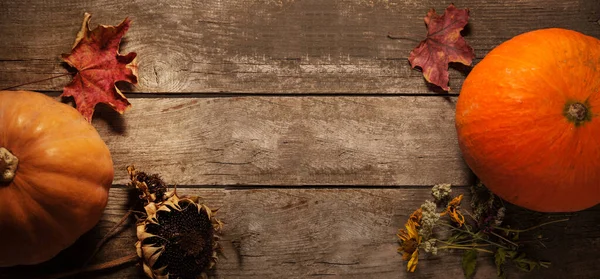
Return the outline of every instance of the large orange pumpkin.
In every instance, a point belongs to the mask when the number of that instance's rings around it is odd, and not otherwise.
[[[75,241],[79,237],[94,226],[99,220],[107,202],[109,189],[114,175],[112,161],[109,150],[94,128],[73,108],[40,93],[21,91],[0,91],[0,176],[0,246],[2,250],[0,254],[0,266],[11,266],[21,264],[33,264],[48,260]]]
[[[582,210],[600,203],[600,117],[600,40],[574,31],[554,28],[533,31],[519,35],[503,43],[491,51],[470,73],[463,84],[456,107],[456,126],[460,148],[468,165],[490,190],[507,201],[529,209],[545,212],[565,212]]]

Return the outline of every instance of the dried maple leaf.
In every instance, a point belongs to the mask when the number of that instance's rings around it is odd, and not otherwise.
[[[127,99],[114,84],[119,81],[126,81],[133,84],[137,84],[137,66],[135,61],[136,53],[132,52],[123,56],[118,53],[119,45],[122,37],[128,29],[131,21],[127,18],[117,26],[109,26],[101,25],[92,30],[88,29],[91,14],[85,13],[81,29],[78,33],[74,44],[71,53],[62,55],[63,60],[77,70],[71,83],[66,86],[61,96],[74,98],[77,110],[90,122],[97,103],[104,103],[110,105],[116,112],[122,113],[131,106]]]
[[[471,65],[475,53],[460,34],[460,32],[468,22],[469,16],[469,9],[458,9],[451,3],[446,9],[443,15],[438,15],[432,8],[424,19],[428,30],[427,38],[424,40],[410,53],[409,61],[414,69],[417,65],[422,69],[425,79],[429,82],[439,86],[446,91],[450,89],[448,85],[449,80],[448,65],[451,62],[458,62],[467,65]]]

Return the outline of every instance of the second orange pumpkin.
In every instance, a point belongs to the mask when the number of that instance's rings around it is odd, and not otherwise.
[[[533,31],[515,37],[492,50],[481,62],[476,65],[463,84],[456,108],[456,126],[460,147],[466,162],[473,171],[490,190],[507,201],[529,209],[546,212],[564,212],[581,210],[600,203],[600,108],[600,40],[574,31],[554,28]]]

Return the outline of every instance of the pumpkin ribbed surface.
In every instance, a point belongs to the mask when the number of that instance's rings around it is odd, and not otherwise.
[[[20,264],[35,264],[49,259],[68,246],[98,222],[107,203],[108,193],[114,174],[111,156],[109,150],[95,129],[73,108],[40,93],[21,91],[1,91],[0,96],[0,148],[4,148],[18,158],[18,166],[13,179],[0,184],[0,246],[4,252],[0,257],[0,266],[10,266]]]
[[[546,212],[564,212],[581,210],[600,203],[600,100],[600,40],[574,31],[554,28],[538,30],[519,35],[503,43],[491,51],[470,73],[463,84],[456,107],[456,126],[460,148],[468,165],[488,188],[503,199],[529,209]]]

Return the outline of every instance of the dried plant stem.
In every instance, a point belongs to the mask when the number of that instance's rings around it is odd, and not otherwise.
[[[447,245],[455,246],[468,247],[487,247],[491,245],[493,244],[483,244],[475,243],[465,244],[461,244],[457,242],[454,243],[441,240],[437,239],[434,239],[438,242],[443,243]]]
[[[83,267],[87,266],[87,265],[94,257],[100,249],[106,242],[109,239],[116,234],[117,229],[129,218],[133,212],[134,205],[128,210],[127,211],[124,215],[105,235],[97,244],[94,250],[85,262],[84,261]]]
[[[5,88],[0,89],[1,90],[8,90],[31,84],[37,83],[41,82],[58,78],[65,76],[72,75],[72,73],[65,73],[63,74],[62,74],[54,76],[47,78],[42,79],[24,83],[18,85],[12,86]]]
[[[518,247],[519,245],[512,241],[507,239],[504,237],[498,234],[493,231],[490,231],[491,234],[514,246],[514,247]]]
[[[458,246],[450,245],[446,245],[448,246],[442,246],[437,248],[440,249],[454,249],[471,250],[475,250],[481,252],[493,254],[494,252],[484,249],[472,247]]]
[[[525,232],[539,228],[543,226],[555,223],[568,221],[570,219],[567,218],[563,219],[555,220],[543,223],[526,229],[511,229],[494,226],[492,227],[495,229],[501,230],[507,232],[513,232],[518,233]]]
[[[465,230],[458,228],[456,228],[448,224],[442,223],[440,223],[444,226],[446,226],[458,231],[463,232],[471,236],[472,238],[476,240],[480,240],[488,243],[497,247],[509,250],[510,248],[500,244],[481,237],[480,237],[473,233],[469,230]]]
[[[470,217],[473,221],[477,222],[478,221],[476,217],[469,211],[467,210],[463,210],[465,211],[460,211],[462,212],[466,215]]]
[[[75,275],[83,273],[90,272],[99,271],[123,265],[127,263],[134,262],[138,260],[138,256],[135,254],[127,256],[125,256],[114,260],[99,264],[93,265],[70,271],[37,278],[38,279],[57,279]]]
[[[539,265],[545,268],[546,268],[550,267],[551,263],[552,262],[544,261],[538,261]]]

